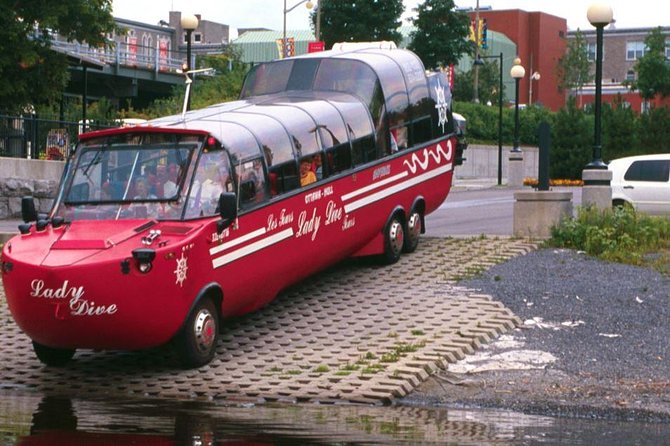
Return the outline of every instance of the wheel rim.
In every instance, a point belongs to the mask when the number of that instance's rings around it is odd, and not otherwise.
[[[398,256],[402,249],[404,241],[404,232],[401,223],[397,220],[393,220],[390,226],[389,231],[389,240],[390,248],[394,255]]]
[[[216,321],[213,315],[206,309],[202,309],[197,315],[195,319],[194,328],[196,347],[200,353],[207,353],[213,347],[216,337]]]
[[[421,228],[421,218],[419,214],[415,212],[410,217],[408,221],[408,232],[407,237],[413,242],[419,239]]]

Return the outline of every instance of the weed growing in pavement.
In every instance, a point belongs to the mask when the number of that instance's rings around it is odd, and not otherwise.
[[[320,365],[313,370],[316,373],[325,373],[329,372],[330,368],[326,365]]]
[[[584,251],[588,254],[606,260],[637,265],[651,266],[665,273],[670,272],[670,219],[651,216],[636,212],[632,207],[625,206],[612,209],[600,210],[594,207],[583,207],[578,210],[577,217],[566,219],[551,229],[551,237],[547,242],[547,246],[570,248]]]

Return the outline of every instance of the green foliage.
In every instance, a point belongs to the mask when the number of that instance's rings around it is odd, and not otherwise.
[[[581,178],[582,171],[591,159],[593,143],[593,117],[588,115],[576,107],[575,98],[570,97],[566,106],[557,113],[552,128],[552,145],[550,157],[550,178],[577,179]]]
[[[632,86],[639,90],[641,96],[645,99],[651,99],[659,95],[662,97],[670,96],[670,63],[665,56],[666,38],[659,26],[651,31],[645,39],[646,51],[644,55],[636,63],[635,68],[637,75],[637,80],[632,82]]]
[[[57,2],[44,0],[36,0],[28,2],[18,2],[6,0],[0,0],[0,10],[5,11],[0,16],[0,100],[3,112],[10,113],[20,112],[28,105],[38,106],[42,104],[53,103],[60,99],[61,93],[68,80],[67,61],[64,55],[55,52],[50,49],[51,33],[57,33],[71,41],[86,42],[96,46],[105,44],[105,34],[115,29],[112,13],[112,0],[62,0]],[[39,32],[35,27],[39,24]]]
[[[634,264],[642,264],[645,259],[645,254],[670,247],[670,220],[636,213],[632,207],[626,206],[612,209],[600,210],[594,207],[580,208],[577,217],[564,220],[557,226],[552,228],[552,237],[547,243],[552,246],[570,248],[584,251],[588,254],[606,260]]]
[[[483,59],[483,65],[479,65],[478,86],[478,96],[481,104],[486,104],[490,101],[492,105],[498,106],[498,102],[500,86],[500,68],[497,60],[491,61],[488,59]],[[463,72],[457,72],[455,78],[453,96],[455,100],[465,102],[472,102],[474,98],[474,64],[469,71]],[[503,84],[503,98],[505,87]]]
[[[321,38],[325,43],[327,48],[338,42],[375,41],[392,41],[397,44],[401,41],[402,37],[398,29],[401,24],[400,18],[404,9],[402,0],[321,0],[318,5],[321,10]],[[312,12],[312,24],[316,19],[316,12]]]
[[[559,88],[566,91],[579,90],[592,79],[590,72],[591,63],[588,59],[587,47],[587,43],[582,33],[578,29],[573,39],[568,39],[567,47],[564,56],[559,59],[556,67],[559,84]]]
[[[440,66],[445,67],[451,64],[457,64],[463,54],[471,53],[472,49],[471,44],[467,39],[469,31],[469,17],[464,11],[456,11],[453,0],[426,0],[413,10],[419,13],[412,23],[418,28],[412,33],[409,49],[413,51],[420,57],[428,69]]]
[[[602,129],[603,127],[602,140],[603,151],[609,160],[631,155],[639,153],[639,126],[640,122],[637,118],[636,114],[631,108],[624,105],[623,100],[619,94],[612,105],[607,104],[603,104],[602,115]]]
[[[659,153],[668,152],[668,141],[670,141],[670,108],[666,107],[661,107],[657,108],[653,108],[640,116],[640,153]]]

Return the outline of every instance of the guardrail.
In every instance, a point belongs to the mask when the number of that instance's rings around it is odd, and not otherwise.
[[[169,72],[174,73],[181,69],[186,59],[186,55],[180,52],[167,49],[159,46],[151,47],[122,42],[116,42],[114,47],[95,48],[75,42],[55,41],[50,44],[53,48],[69,54],[83,56],[113,66],[131,67],[162,72]],[[192,54],[191,66],[195,66],[195,54]]]

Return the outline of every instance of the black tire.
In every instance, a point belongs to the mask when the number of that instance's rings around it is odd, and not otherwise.
[[[196,305],[183,326],[181,331],[175,339],[175,345],[178,356],[181,363],[185,368],[196,368],[205,365],[211,361],[215,354],[219,336],[219,317],[218,312],[214,303],[211,298],[203,298]]]
[[[382,256],[383,263],[388,265],[396,263],[399,259],[403,249],[404,243],[404,226],[400,219],[396,214],[390,220],[384,230],[384,252]]]
[[[411,253],[415,251],[418,246],[420,235],[422,231],[423,221],[422,215],[417,210],[413,210],[410,214],[405,225],[404,232],[404,236],[403,253]]]
[[[75,349],[64,349],[51,347],[32,341],[34,351],[38,359],[44,364],[48,366],[60,367],[66,365],[73,357],[76,351]]]

